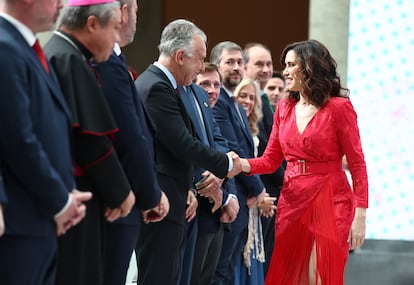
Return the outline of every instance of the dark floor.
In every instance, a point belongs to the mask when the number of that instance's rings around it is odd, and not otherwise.
[[[414,285],[414,241],[372,240],[366,240],[362,248],[350,254],[346,269],[345,278],[345,285]]]

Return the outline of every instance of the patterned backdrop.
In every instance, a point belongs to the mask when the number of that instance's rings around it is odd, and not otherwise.
[[[391,239],[414,240],[414,0],[351,0],[347,86],[351,89],[351,98],[358,114],[362,142],[366,157],[369,177],[370,204],[367,221],[367,238],[378,239]]]

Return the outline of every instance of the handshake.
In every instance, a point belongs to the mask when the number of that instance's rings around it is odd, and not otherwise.
[[[232,159],[233,165],[232,169],[228,172],[227,177],[228,178],[232,178],[242,172],[250,173],[250,165],[247,159],[241,158],[240,158],[238,154],[233,151],[231,151],[227,153],[228,157]]]

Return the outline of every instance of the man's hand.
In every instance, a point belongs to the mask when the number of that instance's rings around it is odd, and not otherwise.
[[[229,223],[233,222],[236,218],[240,208],[239,203],[237,199],[233,197],[231,197],[228,204],[222,208],[222,214],[220,218],[220,221],[224,223]]]
[[[196,210],[198,206],[198,202],[193,191],[191,190],[188,191],[187,202],[187,207],[185,215],[187,222],[190,222],[196,215]]]
[[[153,222],[158,222],[162,220],[168,214],[170,206],[169,201],[167,197],[164,192],[161,192],[161,196],[160,201],[158,205],[151,209],[146,210],[142,212],[143,220],[146,224]]]
[[[127,197],[121,205],[120,207],[121,213],[121,217],[123,217],[127,216],[130,212],[135,203],[135,196],[133,192],[131,191],[130,191]]]
[[[214,203],[212,210],[212,214],[213,213],[218,209],[220,208],[222,204],[223,194],[221,188],[222,182],[223,184],[223,179],[221,179],[217,177],[213,174],[208,171],[206,171],[202,174],[203,178],[200,183],[196,183],[197,191],[197,192],[200,196],[208,198],[210,202]]]
[[[1,203],[0,205],[0,237],[4,234],[5,230],[5,225],[3,215],[3,207]]]
[[[256,196],[249,196],[246,203],[249,208],[256,207],[258,207],[261,203],[263,201],[264,197],[269,196],[268,192],[267,194],[265,187],[260,194]]]
[[[110,209],[112,208],[107,208],[105,212],[105,216],[108,221],[112,222],[121,217],[123,217],[127,216],[130,212],[135,203],[135,197],[134,192],[130,191],[127,197],[124,201],[120,206],[121,207]]]
[[[86,207],[84,203],[92,198],[92,192],[81,192],[77,190],[73,190],[69,195],[70,202],[68,206],[65,211],[54,217],[57,228],[57,235],[59,236],[65,234],[68,229],[77,224],[84,218],[86,211]]]
[[[212,193],[213,193],[220,189],[221,185],[222,186],[223,181],[224,180],[217,177],[209,171],[206,171],[202,173],[202,177],[204,177],[195,185],[196,187],[197,193],[204,197],[210,197]]]
[[[241,172],[242,172],[242,165],[240,159],[240,158],[235,152],[231,151],[226,154],[231,157],[233,162],[233,168],[228,172],[227,177],[230,178],[234,177],[235,176]]]
[[[213,203],[213,206],[211,210],[212,213],[216,212],[221,206],[223,202],[223,193],[221,189],[220,189],[213,194],[215,195],[213,195],[208,198],[210,203]]]

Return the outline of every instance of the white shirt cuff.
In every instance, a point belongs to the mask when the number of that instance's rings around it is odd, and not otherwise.
[[[236,195],[234,194],[228,194],[228,195],[227,199],[223,205],[223,207],[227,206],[230,201],[231,198],[234,198],[237,202],[238,200],[238,199]]]
[[[229,160],[228,171],[229,173],[233,168],[233,160],[231,156],[229,155],[231,154],[227,154],[228,160]]]

